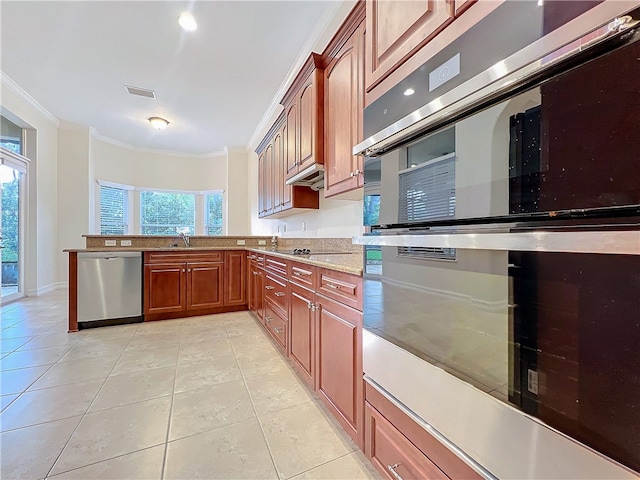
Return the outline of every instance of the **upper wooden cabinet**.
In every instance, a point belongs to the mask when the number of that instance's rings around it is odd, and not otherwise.
[[[258,155],[258,217],[262,217],[299,212],[291,209],[319,209],[319,193],[305,186],[294,186],[286,184],[286,176],[291,168],[299,168],[296,152],[298,152],[300,124],[298,120],[298,111],[301,103],[297,102],[284,111],[268,132],[256,151]],[[304,102],[308,101],[305,95]]]
[[[325,184],[324,196],[329,197],[351,191],[363,186],[364,181],[363,168],[363,157],[352,155],[352,147],[362,141],[363,133],[362,125],[364,102],[364,49],[365,39],[364,20],[365,12],[364,3],[360,2],[351,13],[326,50],[323,56],[328,63],[325,68]]]
[[[396,69],[409,57],[424,46],[450,23],[454,18],[454,4],[448,0],[369,0],[366,4],[366,22],[367,26],[366,47],[367,52],[365,82],[367,91],[372,89]]]
[[[324,164],[324,158],[324,76],[322,68],[322,56],[312,52],[281,102],[287,113],[287,179],[291,178],[314,164]]]

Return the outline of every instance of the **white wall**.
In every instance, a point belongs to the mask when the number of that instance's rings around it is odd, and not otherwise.
[[[226,181],[225,206],[226,207],[225,218],[227,225],[227,231],[229,235],[249,235],[251,230],[249,216],[249,197],[248,193],[249,183],[249,159],[245,148],[228,148],[227,161],[227,177]]]
[[[28,129],[25,157],[32,159],[29,169],[26,229],[25,287],[27,295],[37,295],[54,288],[57,280],[57,259],[61,252],[56,240],[57,224],[57,120],[36,106],[37,104],[3,73],[0,77],[0,103],[3,114],[22,127]]]

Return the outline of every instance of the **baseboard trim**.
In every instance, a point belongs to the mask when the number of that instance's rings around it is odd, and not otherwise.
[[[68,288],[68,282],[57,282],[35,289],[30,289],[26,291],[26,296],[31,297],[35,297],[43,295],[60,289],[64,289]]]

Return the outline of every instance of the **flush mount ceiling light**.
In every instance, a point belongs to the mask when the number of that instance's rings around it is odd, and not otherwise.
[[[407,96],[413,95],[415,92],[416,91],[412,88],[409,88],[404,91],[404,95]]]
[[[180,15],[178,20],[180,25],[184,30],[189,32],[197,30],[197,24],[193,16],[190,13],[186,12]]]
[[[165,129],[168,125],[169,123],[166,119],[159,117],[150,117],[148,120],[152,126],[154,128],[157,130],[161,130]]]

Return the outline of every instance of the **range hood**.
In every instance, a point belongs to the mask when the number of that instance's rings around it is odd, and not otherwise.
[[[315,163],[314,164],[297,173],[297,174],[284,182],[288,185],[305,186],[309,187],[313,190],[317,191],[324,188],[324,165]]]

